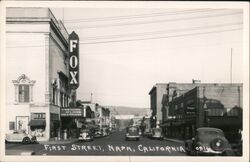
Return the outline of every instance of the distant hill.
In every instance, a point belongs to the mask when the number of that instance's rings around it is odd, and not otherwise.
[[[148,108],[142,108],[134,107],[118,106],[104,106],[110,109],[109,110],[114,114],[117,115],[146,115],[150,109]]]

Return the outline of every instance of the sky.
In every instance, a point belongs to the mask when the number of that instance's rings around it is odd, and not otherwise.
[[[56,18],[61,19],[70,34],[73,30],[78,34],[80,41],[80,85],[77,91],[77,98],[83,100],[90,100],[91,92],[93,95],[93,101],[101,105],[124,106],[150,108],[150,97],[148,93],[156,83],[166,83],[170,82],[183,83],[191,83],[193,79],[201,80],[201,83],[230,83],[231,51],[232,48],[232,83],[243,83],[243,14],[242,10],[228,9],[196,8],[179,9],[163,8],[162,9],[138,8],[51,8],[52,11]]]

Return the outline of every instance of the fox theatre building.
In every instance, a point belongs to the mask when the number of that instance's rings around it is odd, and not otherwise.
[[[76,104],[76,91],[79,86],[79,38],[77,34],[73,31],[69,36],[69,49],[68,54],[69,52],[69,73],[68,86],[71,90],[71,95],[70,93],[71,100],[67,108],[61,108],[61,112],[60,112],[62,127],[63,134],[63,138],[66,139],[70,137],[77,137],[79,128],[79,121],[82,121],[84,117],[83,106],[82,108],[80,103]]]
[[[47,141],[51,139],[62,138],[62,124],[60,112],[69,107],[69,103],[72,92],[77,89],[68,85],[70,84],[77,85],[79,77],[78,70],[78,56],[70,57],[68,51],[78,49],[78,40],[69,41],[69,34],[61,21],[56,19],[49,8],[22,8],[8,8],[6,11],[6,64],[7,73],[6,78],[6,118],[5,123],[6,133],[10,134],[22,132],[28,134],[37,136],[38,141]],[[69,66],[72,68],[69,73]],[[74,113],[70,111],[68,114]]]

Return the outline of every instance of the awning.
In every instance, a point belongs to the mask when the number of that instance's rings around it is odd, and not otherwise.
[[[29,126],[46,126],[46,121],[44,120],[32,120],[29,122]]]

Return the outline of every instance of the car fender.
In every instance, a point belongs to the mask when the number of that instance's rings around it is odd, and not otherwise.
[[[233,150],[228,148],[228,149],[223,150],[222,155],[223,156],[235,156],[235,154]]]

